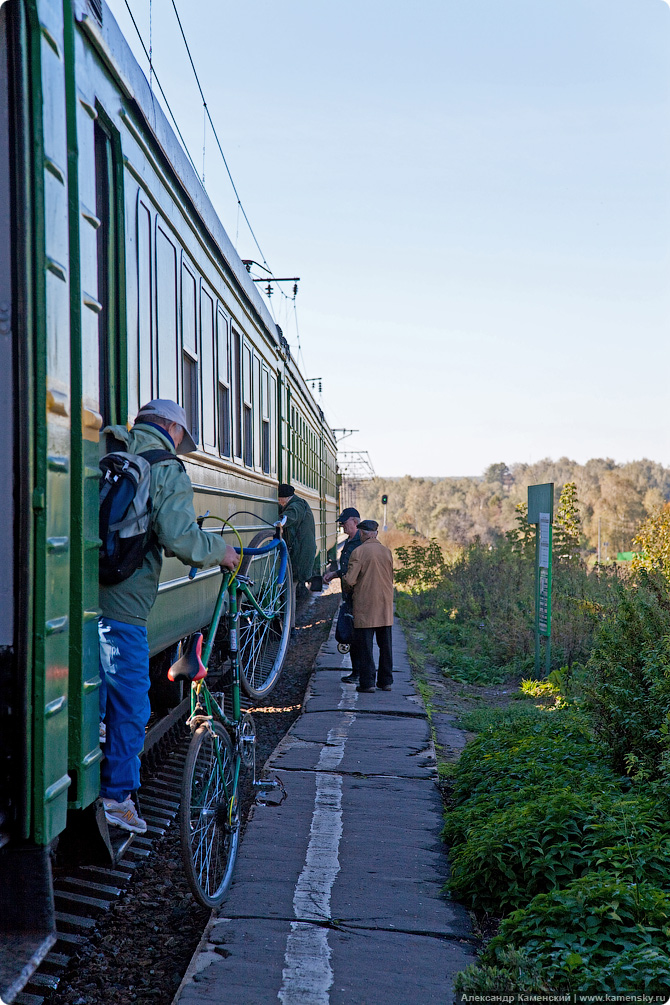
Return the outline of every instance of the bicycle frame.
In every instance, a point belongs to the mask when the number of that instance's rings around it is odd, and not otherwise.
[[[232,671],[232,719],[229,719],[209,690],[204,679],[191,683],[191,721],[195,718],[202,707],[200,700],[204,696],[206,718],[215,717],[236,735],[241,719],[239,655],[238,644],[238,594],[243,593],[257,614],[270,621],[277,612],[263,610],[252,593],[247,582],[238,578],[237,574],[226,572],[223,576],[207,638],[201,657],[202,663],[207,670],[215,639],[223,612],[226,594],[229,598],[230,639],[229,648]],[[276,537],[267,547],[255,549],[244,549],[244,555],[259,555],[266,554],[279,547],[281,557],[277,582],[282,585],[286,573],[287,557],[287,546],[281,537]],[[238,750],[235,760],[235,772],[232,791],[236,791],[239,778],[241,757]],[[225,789],[220,751],[217,747],[217,758]],[[226,791],[226,800],[231,798]],[[236,548],[238,554],[242,551]]]
[[[279,548],[279,568],[274,561],[269,575],[263,562],[257,580],[260,603],[252,593],[253,581],[238,571],[223,574],[205,644],[200,636],[195,652],[191,649],[184,673],[191,677],[190,710],[189,723],[192,735],[185,761],[180,812],[182,853],[187,879],[196,900],[207,908],[217,906],[224,897],[232,878],[240,830],[238,795],[242,765],[253,769],[253,788],[283,788],[280,780],[257,781],[255,773],[255,729],[252,717],[241,710],[240,687],[247,689],[245,655],[249,650],[245,637],[251,641],[253,663],[263,651],[254,640],[271,631],[275,617],[279,618],[285,640],[288,622],[280,617],[288,595],[283,587],[287,578],[288,554],[279,523],[274,539],[261,547],[235,550],[241,555],[264,555]],[[202,669],[207,670],[227,596],[229,600],[228,615],[230,623],[229,651],[232,669],[232,717],[228,717],[214,694],[210,692]],[[283,659],[284,649],[275,657]],[[201,649],[197,662],[192,658]],[[202,769],[197,768],[202,753]],[[260,635],[255,631],[260,622]],[[191,570],[191,579],[197,570]]]

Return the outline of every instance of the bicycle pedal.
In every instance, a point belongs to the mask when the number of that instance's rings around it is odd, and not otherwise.
[[[274,789],[280,787],[280,783],[276,780],[254,780],[253,784],[255,788],[262,789]]]

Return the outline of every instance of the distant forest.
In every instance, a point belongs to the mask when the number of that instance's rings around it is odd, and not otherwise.
[[[548,482],[555,484],[555,510],[565,482],[576,482],[585,549],[592,552],[597,548],[598,522],[600,517],[604,561],[632,548],[632,539],[643,520],[657,511],[670,500],[670,468],[645,459],[623,464],[607,459],[593,459],[582,465],[566,458],[555,461],[546,459],[533,464],[515,464],[508,466],[503,462],[490,465],[481,477],[421,478],[407,476],[400,478],[378,478],[343,485],[343,505],[355,505],[364,517],[383,521],[382,493],[388,495],[387,521],[389,528],[437,538],[441,543],[461,547],[477,538],[491,544],[514,526],[517,504],[527,502],[527,485]]]

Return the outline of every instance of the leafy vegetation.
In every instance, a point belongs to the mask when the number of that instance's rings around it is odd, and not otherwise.
[[[429,575],[423,575],[419,542],[400,556],[408,575],[397,608],[421,638],[428,657],[455,680],[489,684],[512,677],[521,678],[516,698],[502,711],[483,706],[461,717],[461,725],[478,734],[466,747],[450,777],[451,803],[443,835],[450,845],[450,894],[476,910],[501,918],[499,933],[487,946],[480,962],[457,976],[456,990],[479,995],[507,988],[523,993],[670,993],[670,519],[654,517],[642,527],[637,543],[642,553],[631,571],[586,567],[580,557],[583,540],[580,506],[575,484],[566,484],[557,510],[554,536],[553,669],[546,680],[531,679],[535,540],[522,503],[515,507],[513,527],[491,544],[476,540],[440,564],[436,542],[431,542]]]
[[[497,683],[528,672],[534,665],[535,528],[528,528],[525,503],[516,508],[515,527],[494,544],[472,543],[449,561],[444,558],[436,540],[423,547],[418,541],[395,550],[400,568],[396,572],[397,584],[408,591],[398,598],[398,611],[409,623],[419,623],[426,647],[437,664],[453,679],[469,683]],[[578,558],[579,517],[574,485],[567,485],[557,511],[553,587],[552,667],[557,670],[589,658],[596,630],[605,613],[617,603],[612,587],[620,577],[616,567],[588,571]]]

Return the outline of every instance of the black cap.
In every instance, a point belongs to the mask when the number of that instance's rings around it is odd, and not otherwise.
[[[378,530],[379,525],[375,520],[367,519],[359,523],[358,527],[359,531],[361,530],[365,532],[373,532]]]
[[[290,484],[283,483],[278,486],[278,497],[282,498],[286,498],[292,496],[295,492],[294,488]]]
[[[342,512],[337,519],[338,524],[342,524],[352,517],[360,519],[360,515],[359,511],[352,507],[346,507]]]

